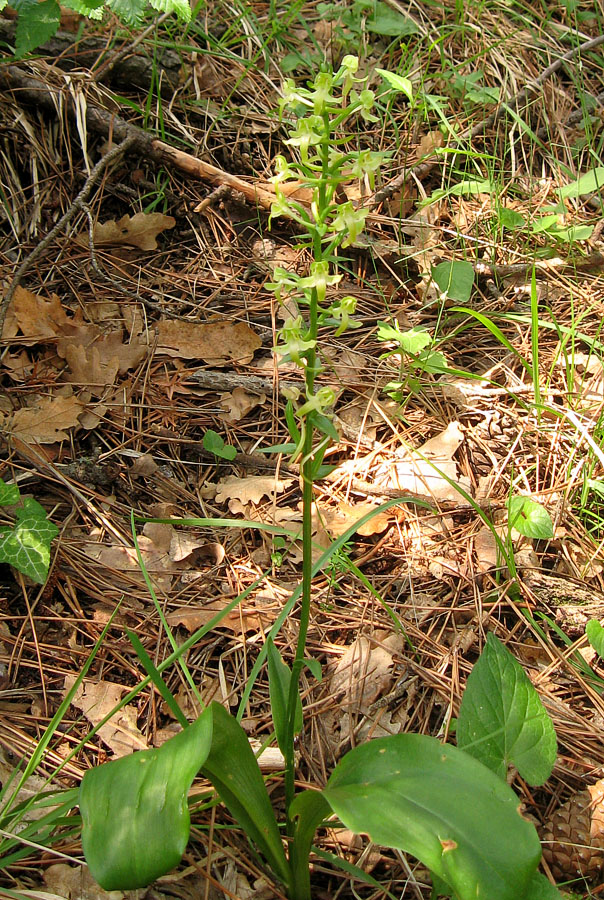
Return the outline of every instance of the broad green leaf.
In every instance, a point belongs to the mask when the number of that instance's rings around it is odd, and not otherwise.
[[[442,293],[446,293],[447,297],[457,302],[467,302],[470,298],[474,284],[475,275],[473,266],[468,261],[454,260],[440,263],[432,269],[432,277]]]
[[[50,562],[50,547],[52,540],[58,535],[58,528],[48,520],[45,509],[32,498],[25,498],[22,507],[17,508],[15,525],[11,528],[0,529],[0,562],[9,563],[36,582],[42,584],[46,579]]]
[[[291,670],[283,660],[279,651],[275,645],[273,639],[269,637],[267,651],[270,701],[272,716],[278,745],[282,752],[285,753],[288,730],[288,706],[291,677]],[[303,713],[301,700],[298,694],[297,699],[294,724],[294,733],[297,734],[301,731],[303,723]]]
[[[428,332],[420,328],[413,328],[403,333],[397,325],[392,326],[385,322],[378,322],[378,340],[385,341],[393,341],[397,343],[398,347],[394,352],[401,350],[411,355],[416,355],[432,342],[432,337]]]
[[[0,478],[0,506],[8,506],[18,504],[20,497],[20,493],[18,485],[14,484],[7,484]]]
[[[366,27],[368,31],[386,36],[399,37],[417,33],[417,27],[413,20],[399,12],[393,9],[386,3],[381,0],[377,0],[373,5],[372,14],[366,19]]]
[[[156,749],[134,753],[88,771],[81,782],[79,803],[83,821],[82,846],[92,875],[106,891],[142,888],[177,866],[187,845],[190,827],[187,797],[193,779],[200,768],[211,781],[225,804],[285,883],[289,883],[289,870],[277,825],[261,773],[245,733],[234,717],[219,704],[213,702],[194,723]]]
[[[290,870],[286,859],[280,834],[263,778],[245,732],[234,717],[215,701],[208,707],[213,716],[214,726],[210,752],[202,767],[203,774],[209,778],[231,813],[271,865],[276,875],[287,885],[290,881]]]
[[[540,504],[526,497],[519,496],[510,498],[508,514],[509,525],[517,530],[523,536],[536,539],[549,539],[553,537],[553,523],[548,511]]]
[[[524,227],[526,224],[524,217],[516,211],[505,207],[501,207],[498,212],[498,219],[501,226],[508,230],[515,230]]]
[[[569,895],[563,895],[541,872],[536,872],[533,876],[526,894],[523,900],[565,900]]]
[[[356,832],[367,832],[374,843],[396,848],[413,855],[450,886],[458,900],[517,900],[523,898],[541,856],[540,842],[533,826],[522,818],[518,810],[518,798],[507,784],[479,762],[457,748],[441,744],[436,738],[413,734],[403,734],[371,741],[352,750],[338,764],[322,794],[346,827]]]
[[[576,198],[582,195],[595,192],[604,186],[604,167],[600,166],[590,170],[572,182],[559,189],[558,193],[561,199],[571,198]]]
[[[298,896],[311,896],[309,873],[309,857],[313,839],[316,830],[323,820],[330,815],[331,809],[321,792],[304,790],[295,797],[290,807],[290,818],[295,824],[294,838],[291,844],[290,856],[293,882],[299,892]]]
[[[202,442],[205,450],[214,454],[215,456],[229,460],[233,460],[237,454],[236,449],[230,445],[226,444],[221,436],[212,429],[208,429],[204,434]]]
[[[404,94],[411,102],[413,99],[413,91],[412,82],[408,79],[402,76],[384,69],[378,68],[376,70],[377,74],[381,75],[393,90]]]
[[[554,213],[541,217],[534,222],[532,226],[532,232],[536,234],[550,230],[551,228],[559,223],[560,216],[558,213]]]
[[[188,23],[191,19],[191,6],[188,0],[149,0],[152,7],[162,13],[175,13],[180,20]]]
[[[541,785],[549,777],[556,759],[556,737],[552,721],[543,706],[537,692],[521,666],[493,634],[489,632],[484,650],[470,673],[462,699],[457,725],[457,745],[478,759],[505,780],[508,766],[514,765],[522,777],[532,785]]]
[[[41,2],[26,0],[19,0],[12,4],[19,12],[15,37],[15,56],[21,57],[41,46],[55,34],[60,24],[60,7],[56,0],[45,0]]]
[[[107,0],[107,6],[123,21],[129,25],[135,26],[141,23],[146,7],[145,0]]]
[[[209,752],[212,739],[213,721],[211,711],[207,710],[194,723],[156,749],[137,752],[89,770],[81,781],[79,805],[82,817],[82,848],[92,875],[105,890],[130,890],[144,887],[179,864],[188,841],[190,825],[187,797],[192,781]]]
[[[592,619],[587,622],[586,629],[586,635],[591,646],[600,657],[604,659],[604,629],[601,624],[597,619]]]
[[[487,180],[480,180],[470,180],[461,182],[453,186],[449,191],[450,195],[459,196],[476,195],[481,193],[492,194],[493,192],[493,184]]]

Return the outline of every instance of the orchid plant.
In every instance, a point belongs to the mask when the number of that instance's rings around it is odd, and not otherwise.
[[[364,179],[370,191],[387,154],[351,149],[346,130],[376,119],[376,95],[358,75],[358,59],[347,55],[338,70],[320,72],[306,88],[286,82],[280,109],[294,115],[286,142],[293,158],[277,157],[272,221],[285,217],[298,223],[311,260],[306,274],[276,268],[269,286],[279,303],[296,304],[302,311],[288,317],[279,334],[274,353],[300,367],[304,377],[304,395],[290,398],[284,411],[291,441],[275,450],[290,452],[300,463],[303,495],[303,578],[274,625],[252,671],[237,717],[215,702],[189,725],[160,673],[215,623],[209,623],[158,667],[142,654],[150,679],[175,711],[184,729],[159,748],[138,752],[90,770],[83,778],[79,799],[83,823],[82,844],[92,874],[107,891],[143,887],[178,864],[189,840],[189,789],[198,771],[207,778],[291,900],[311,900],[309,861],[315,829],[334,817],[352,831],[368,833],[375,842],[413,854],[433,872],[434,895],[446,893],[463,900],[485,897],[491,900],[544,900],[560,896],[536,870],[542,852],[535,828],[519,814],[518,799],[505,780],[508,763],[526,767],[527,779],[545,780],[555,758],[555,736],[533,686],[504,647],[489,635],[484,661],[460,716],[458,732],[465,737],[456,748],[426,735],[400,734],[373,740],[350,751],[339,762],[322,790],[296,791],[294,741],[304,724],[299,682],[304,666],[320,678],[319,661],[306,658],[313,578],[374,513],[369,512],[328,547],[318,561],[313,560],[312,484],[323,475],[325,450],[338,436],[331,416],[335,398],[332,388],[321,384],[319,329],[330,325],[337,337],[354,327],[355,297],[331,297],[341,279],[339,250],[354,244],[366,224],[368,210],[339,197],[339,188],[353,179]],[[274,735],[284,757],[285,823],[278,822],[247,735],[239,723],[256,675],[267,660]],[[297,604],[299,623],[297,646],[291,669],[279,652],[273,639]],[[311,191],[310,205],[294,198],[288,187],[300,185]],[[385,77],[389,89],[406,89],[405,78]],[[403,501],[393,500],[376,508],[376,512]],[[523,718],[530,705],[530,722]]]

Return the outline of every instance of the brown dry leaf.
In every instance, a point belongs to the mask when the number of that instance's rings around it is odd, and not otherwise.
[[[265,403],[267,395],[251,393],[242,387],[237,387],[230,393],[222,393],[220,406],[224,411],[220,416],[225,422],[234,423],[241,419],[257,406]]]
[[[361,710],[367,708],[381,695],[387,692],[392,682],[393,654],[402,650],[404,639],[401,634],[395,634],[377,644],[365,635],[359,636],[352,644],[348,646],[334,668],[330,684],[330,694],[339,696],[344,695],[343,704]]]
[[[113,244],[134,246],[144,251],[157,249],[156,236],[165,230],[173,228],[175,224],[175,218],[159,213],[146,213],[140,212],[131,217],[126,214],[117,221],[111,220],[104,223],[97,222],[94,226],[93,237],[95,245],[108,244]],[[78,237],[78,242],[87,244],[88,235]]]
[[[105,681],[93,682],[84,680],[77,689],[71,701],[72,705],[81,710],[88,721],[95,727],[109,713],[114,709],[128,689],[123,685]],[[147,742],[137,726],[137,709],[130,705],[125,705],[108,722],[99,729],[98,733],[102,740],[118,757],[130,754],[134,749],[147,749]],[[69,674],[64,679],[65,695],[70,691],[76,680],[76,674]]]
[[[471,484],[467,477],[459,475],[453,455],[463,440],[463,434],[458,422],[450,422],[445,430],[428,441],[416,452],[403,445],[396,454],[400,461],[389,461],[380,466],[376,475],[376,483],[396,488],[416,496],[442,501],[454,502],[461,506],[471,505],[456,488],[456,484],[467,493],[471,493]]]
[[[319,508],[320,514],[329,532],[333,538],[339,537],[352,525],[366,514],[375,509],[375,506],[369,503],[362,503],[351,505],[341,501],[336,508],[331,507]],[[389,526],[392,517],[387,513],[378,513],[371,519],[357,530],[357,534],[365,537],[381,533]]]
[[[24,407],[18,410],[6,421],[5,426],[9,433],[27,443],[38,443],[42,444],[51,443],[68,439],[69,435],[67,429],[76,427],[80,425],[79,418],[84,411],[84,405],[74,396],[63,396],[59,395],[39,399],[36,406]]]
[[[87,866],[71,866],[64,863],[58,863],[50,866],[44,871],[44,881],[46,885],[56,896],[65,900],[121,900],[126,897],[135,897],[135,891],[129,892],[116,891],[106,892],[93,879]]]
[[[474,548],[476,555],[478,572],[485,573],[495,568],[499,563],[500,555],[495,537],[491,529],[484,524],[474,536]]]
[[[54,337],[70,324],[71,320],[67,315],[58,296],[54,294],[49,298],[44,298],[21,287],[17,288],[10,308],[21,331],[25,337],[41,340]]]
[[[245,323],[235,323],[229,320],[204,324],[193,324],[170,320],[162,320],[158,323],[156,353],[188,359],[198,359],[214,366],[225,366],[232,362],[245,365],[250,363],[256,350],[262,345],[261,338]]]
[[[430,158],[436,155],[436,150],[443,146],[444,140],[444,136],[440,130],[435,129],[422,136],[414,154],[414,159],[425,161]]]
[[[236,500],[243,504],[251,503],[258,505],[264,497],[271,499],[285,490],[294,482],[293,478],[278,479],[270,476],[249,476],[242,478],[230,476],[220,481],[216,494],[216,503],[222,503],[232,500]]]
[[[146,568],[152,577],[152,581],[158,589],[169,590],[172,584],[175,567],[169,557],[169,552],[173,530],[171,526],[157,523],[147,523],[138,539],[140,553]],[[134,547],[104,544],[91,540],[82,544],[82,550],[89,558],[94,560],[107,569],[111,569],[116,585],[132,587],[132,580],[143,585],[144,580]],[[128,573],[129,579],[120,579],[117,575],[121,572]]]
[[[191,633],[204,626],[225,608],[225,604],[220,601],[215,601],[201,607],[185,606],[173,610],[166,615],[167,622],[171,626],[180,625]],[[266,626],[272,624],[272,618],[265,613],[249,608],[242,609],[236,608],[224,615],[215,628],[227,628],[236,635],[243,636],[248,632],[264,632]]]

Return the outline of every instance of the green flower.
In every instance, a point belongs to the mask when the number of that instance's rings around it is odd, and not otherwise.
[[[295,274],[281,267],[275,267],[273,274],[274,281],[266,284],[266,288],[274,292],[276,298],[279,302],[283,302],[283,293],[289,294],[298,289],[300,278]]]
[[[317,300],[319,304],[324,303],[326,292],[326,287],[338,284],[343,275],[329,275],[329,263],[325,260],[320,260],[312,263],[310,267],[310,275],[299,279],[298,284],[299,288],[305,291],[315,289],[317,293]]]
[[[287,145],[299,147],[302,161],[307,163],[309,146],[317,145],[322,139],[322,134],[323,122],[320,116],[312,115],[298,121],[296,129],[290,131],[290,138],[283,142]]]
[[[311,92],[309,96],[313,103],[313,109],[315,114],[320,116],[329,105],[334,106],[337,102],[335,97],[330,93],[334,80],[334,76],[327,72],[319,72],[314,81],[315,90]]]
[[[351,91],[351,101],[352,103],[360,113],[361,117],[368,122],[378,122],[379,120],[372,112],[374,106],[375,98],[374,92],[368,89],[364,89],[358,95],[356,91]]]
[[[355,209],[352,203],[349,201],[340,205],[336,216],[331,224],[331,230],[337,233],[346,234],[340,245],[344,248],[352,244],[363,230],[365,226],[365,220],[370,210],[363,208]]]
[[[387,153],[365,150],[357,153],[351,168],[351,174],[356,178],[361,179],[367,174],[371,190],[375,190],[375,174],[380,168],[382,164],[388,157]]]
[[[325,414],[326,409],[333,406],[336,398],[335,393],[330,387],[323,387],[317,391],[317,393],[309,397],[304,405],[296,411],[296,416],[300,418],[308,416],[310,412],[315,412],[319,414]]]
[[[352,296],[346,296],[333,306],[331,310],[332,317],[341,323],[335,332],[335,336],[338,337],[349,328],[360,327],[360,322],[351,321],[350,317],[356,311],[357,299]]]
[[[316,340],[308,340],[303,333],[303,320],[301,315],[295,319],[291,318],[286,321],[279,334],[282,344],[274,348],[274,352],[281,357],[287,357],[300,366],[305,367],[306,361],[303,357],[307,351],[316,346]]]

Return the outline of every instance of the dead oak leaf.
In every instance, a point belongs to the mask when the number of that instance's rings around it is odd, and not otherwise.
[[[262,344],[261,338],[245,323],[235,323],[228,320],[203,324],[190,324],[184,322],[163,320],[158,323],[156,352],[164,355],[189,359],[198,359],[215,366],[225,366],[233,362],[240,364],[249,364],[252,360],[255,352]]]
[[[216,503],[223,503],[230,500],[236,500],[243,504],[252,503],[257,506],[264,497],[272,499],[275,495],[283,492],[294,482],[293,478],[278,479],[270,476],[250,476],[242,478],[230,476],[220,481],[216,493]]]
[[[24,337],[40,340],[56,337],[71,322],[58,296],[54,294],[49,298],[42,297],[19,286],[16,290],[10,307],[15,320]]]
[[[107,244],[130,245],[145,251],[157,249],[157,235],[165,230],[173,228],[176,222],[175,218],[159,213],[146,213],[140,212],[131,217],[126,214],[118,220],[110,220],[104,223],[97,222],[94,226],[93,239],[96,245]],[[87,242],[87,237],[82,236],[77,240]]]
[[[221,417],[225,422],[234,423],[241,419],[257,406],[265,404],[266,398],[266,394],[261,394],[251,393],[242,387],[237,387],[230,393],[221,394],[221,401],[220,405],[222,410]]]
[[[98,725],[118,704],[128,688],[123,685],[105,681],[94,682],[84,681],[79,685],[71,699],[71,704],[81,711],[89,722],[94,726]],[[118,756],[129,755],[134,749],[147,749],[147,742],[136,725],[137,711],[132,705],[126,705],[116,712],[114,716],[98,730],[98,734],[106,745]],[[70,674],[65,677],[65,695],[71,690],[76,680],[76,675]]]
[[[55,396],[38,400],[37,406],[25,407],[17,410],[6,422],[6,429],[14,437],[18,438],[26,443],[35,443],[46,444],[68,439],[68,430],[80,425],[79,418],[84,411],[84,405],[74,396]]]
[[[376,507],[369,503],[362,503],[351,505],[341,501],[336,508],[327,507],[323,508],[319,507],[320,515],[332,537],[337,538],[350,528],[357,521]],[[390,525],[391,517],[388,513],[376,513],[372,518],[357,529],[357,534],[365,537],[382,533]]]
[[[166,615],[166,620],[170,626],[180,625],[191,633],[204,626],[224,610],[224,602],[219,601],[206,604],[202,607],[185,606],[177,608]],[[244,636],[248,632],[258,633],[264,630],[265,625],[270,624],[270,617],[264,612],[248,608],[242,609],[236,608],[224,614],[214,628],[227,628],[236,635]]]

